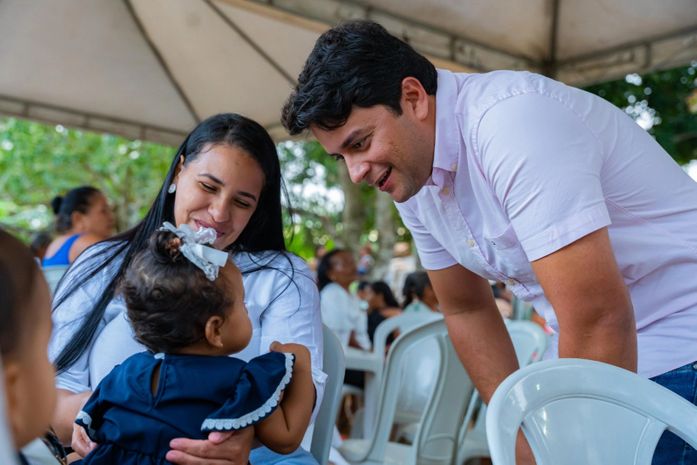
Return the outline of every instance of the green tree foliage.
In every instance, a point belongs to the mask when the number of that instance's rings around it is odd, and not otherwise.
[[[63,194],[70,189],[82,185],[92,185],[104,191],[115,210],[119,231],[135,224],[146,211],[160,186],[173,154],[173,148],[146,142],[128,140],[121,137],[69,129],[62,126],[51,126],[13,118],[0,119],[0,222],[26,238],[31,231],[46,230],[51,228],[53,220],[50,201],[54,196]]]
[[[650,132],[667,152],[681,165],[697,158],[697,61],[693,61],[689,66],[642,75],[630,74],[624,79],[591,86],[585,89],[606,99],[624,110]]]

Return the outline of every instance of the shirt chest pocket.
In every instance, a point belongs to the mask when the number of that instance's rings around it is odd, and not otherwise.
[[[511,224],[508,224],[502,233],[497,234],[490,236],[484,236],[483,247],[487,262],[495,269],[507,278],[513,278],[520,282],[530,282],[534,277],[530,264],[524,251],[521,246],[513,228]]]

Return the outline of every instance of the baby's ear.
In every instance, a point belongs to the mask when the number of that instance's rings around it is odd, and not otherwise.
[[[208,343],[212,346],[218,348],[223,348],[223,341],[221,329],[224,322],[223,318],[219,316],[211,316],[207,321],[205,327],[205,337]]]
[[[21,374],[19,365],[14,362],[6,362],[3,367],[4,383],[4,390],[6,398],[7,417],[10,429],[17,449],[21,448],[29,440],[25,440],[22,434],[25,428],[24,420],[25,412],[22,411],[22,404],[24,399],[22,386],[20,382]]]

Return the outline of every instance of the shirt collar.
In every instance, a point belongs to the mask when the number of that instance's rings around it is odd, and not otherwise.
[[[433,168],[451,172],[455,172],[457,168],[459,150],[458,137],[455,136],[459,133],[456,111],[458,95],[458,87],[455,75],[451,72],[446,70],[438,69],[438,83],[436,95],[436,135],[435,140]]]
[[[453,73],[446,70],[437,69],[438,81],[436,96],[436,121],[433,165],[431,175],[424,185],[440,188],[444,186],[447,178],[454,174],[457,169],[458,153],[459,148],[456,135],[458,130],[455,108],[458,95],[458,89],[456,77]]]

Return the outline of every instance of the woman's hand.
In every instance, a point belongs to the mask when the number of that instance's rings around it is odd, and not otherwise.
[[[62,389],[57,389],[57,402],[56,407],[51,425],[62,444],[71,444],[74,432],[74,422],[77,415],[92,394],[89,390],[78,394]]]
[[[71,446],[74,452],[76,453],[82,458],[86,457],[98,444],[92,441],[83,427],[73,423],[73,431],[71,443]]]
[[[254,437],[254,427],[248,427],[241,430],[223,433],[215,432],[210,433],[207,440],[195,440],[183,438],[173,439],[170,443],[171,450],[166,453],[166,460],[179,465],[247,465],[250,452]]]

